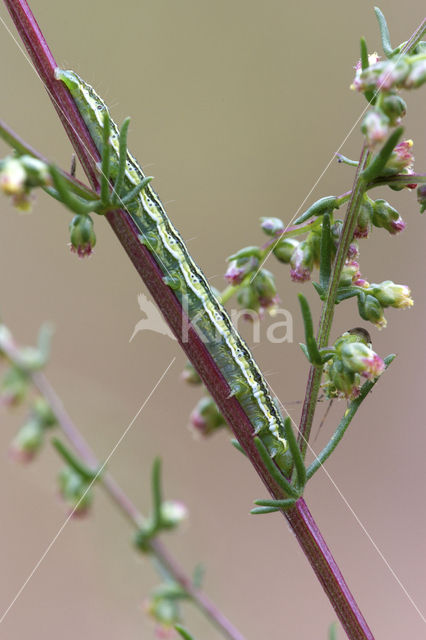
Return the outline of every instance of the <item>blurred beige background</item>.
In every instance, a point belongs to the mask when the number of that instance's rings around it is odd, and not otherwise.
[[[34,0],[30,3],[60,66],[75,69],[105,97],[117,122],[132,114],[130,147],[148,172],[193,255],[216,287],[224,287],[225,257],[241,246],[264,242],[257,219],[264,214],[290,220],[365,107],[362,98],[349,92],[361,34],[366,36],[370,51],[380,47],[372,3],[325,0],[321,3],[239,0],[173,0],[111,3],[76,0],[72,3]],[[22,343],[33,343],[40,324],[49,319],[56,327],[48,375],[74,419],[101,458],[108,454],[173,357],[177,360],[112,459],[109,469],[143,511],[149,508],[148,479],[152,458],[160,452],[164,460],[166,495],[186,501],[191,513],[189,524],[166,542],[189,572],[201,560],[206,566],[205,590],[250,640],[265,638],[325,639],[335,615],[281,516],[258,519],[249,515],[253,500],[266,494],[253,471],[222,434],[208,441],[196,441],[185,426],[200,391],[185,387],[178,377],[185,360],[174,341],[153,333],[140,333],[128,344],[135,325],[141,316],[136,296],[145,289],[106,222],[96,220],[97,246],[93,259],[80,261],[67,250],[69,213],[41,195],[31,216],[18,215],[4,198],[1,202],[0,313]],[[345,439],[327,466],[334,483],[320,472],[307,489],[306,500],[377,638],[425,638],[425,625],[410,599],[426,612],[425,567],[424,432],[425,326],[424,278],[426,221],[419,216],[414,193],[383,192],[407,221],[407,231],[396,239],[378,231],[362,245],[361,269],[369,281],[388,279],[411,285],[416,306],[408,312],[388,311],[388,329],[372,332],[376,350],[383,355],[396,351],[399,356],[358,415]],[[43,638],[153,639],[153,627],[139,606],[158,579],[150,563],[133,552],[129,526],[98,489],[92,518],[69,523],[0,627],[0,639]],[[7,458],[8,445],[25,414],[1,412],[1,557],[0,611],[7,607],[64,521],[65,512],[56,495],[54,480],[61,464],[48,446],[35,464],[22,469]],[[1,117],[44,154],[68,168],[72,151],[40,82],[6,29],[1,25],[0,52],[2,63]],[[283,306],[294,314],[294,344],[256,346],[255,356],[283,401],[302,399],[308,369],[297,343],[304,338],[295,297],[299,287],[290,282],[287,267],[272,260],[267,264],[276,274]],[[381,1],[395,44],[407,38],[423,17],[422,2]],[[424,100],[418,91],[410,95],[406,134],[415,138],[416,169],[425,171]],[[307,201],[350,188],[352,169],[332,163]],[[197,640],[214,640],[221,636],[190,606],[185,607],[185,622]],[[353,299],[338,308],[333,337],[360,322]],[[361,143],[358,125],[342,149],[347,156],[357,157]],[[340,402],[315,446],[319,450],[345,408]],[[319,305],[310,283],[303,287],[318,318]],[[5,7],[0,7],[0,17],[11,26]]]

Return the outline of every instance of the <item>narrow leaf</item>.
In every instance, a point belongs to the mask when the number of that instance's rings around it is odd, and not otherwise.
[[[158,456],[154,460],[152,468],[152,477],[151,481],[152,487],[153,509],[153,518],[154,528],[160,527],[161,521],[161,510],[162,500],[161,477],[161,460]]]
[[[306,470],[302,456],[295,436],[291,424],[291,419],[287,416],[284,422],[284,433],[290,449],[295,467],[297,482],[297,486],[301,492],[306,484]]]
[[[323,217],[320,250],[320,285],[324,291],[328,287],[331,270],[332,257],[331,252],[332,242],[330,224],[330,216],[327,212]]]
[[[53,446],[68,465],[72,468],[80,475],[82,479],[89,483],[100,477],[99,473],[99,469],[92,469],[88,467],[71,452],[62,441],[57,438],[52,438],[51,441]]]
[[[391,45],[390,39],[390,35],[386,20],[384,15],[378,7],[374,7],[375,14],[379,24],[380,31],[383,51],[387,58],[391,57],[393,53],[393,49]]]
[[[401,136],[403,132],[403,127],[398,127],[390,136],[382,148],[366,168],[361,174],[361,178],[367,182],[370,182],[379,176],[382,172]]]
[[[338,208],[338,199],[334,196],[327,196],[322,198],[317,201],[310,207],[299,217],[295,220],[294,224],[297,225],[301,224],[307,220],[312,217],[321,215],[327,212],[330,213],[336,208]]]
[[[283,475],[282,475],[273,461],[270,457],[268,452],[265,446],[259,437],[254,437],[254,443],[265,466],[272,477],[279,486],[290,496],[298,499],[299,495],[297,491]]]
[[[304,322],[306,346],[308,351],[310,362],[317,366],[321,366],[322,362],[321,356],[314,336],[312,318],[309,306],[307,301],[303,294],[299,293],[298,296]]]
[[[271,507],[257,507],[252,509],[250,512],[253,515],[259,515],[271,513],[276,512],[280,510],[279,508]]]

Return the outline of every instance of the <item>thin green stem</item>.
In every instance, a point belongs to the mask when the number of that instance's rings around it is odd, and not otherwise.
[[[341,274],[356,224],[359,210],[366,187],[366,183],[361,174],[367,165],[370,154],[368,148],[364,144],[355,176],[354,184],[350,197],[340,239],[331,273],[327,295],[322,309],[317,338],[317,343],[319,350],[327,346],[333,318],[337,292]],[[319,393],[323,367],[311,367],[309,374],[299,430],[298,442],[303,458],[305,457],[317,401]]]
[[[311,464],[306,471],[307,480],[309,480],[314,474],[326,461],[342,439],[348,427],[364,399],[377,382],[379,378],[374,379],[376,380],[368,381],[362,386],[359,397],[352,401],[345,413],[335,432],[327,444]],[[395,357],[395,355],[393,354],[386,357],[384,361],[387,369]]]

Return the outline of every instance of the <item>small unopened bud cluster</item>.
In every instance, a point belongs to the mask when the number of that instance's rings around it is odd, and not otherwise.
[[[31,192],[35,187],[48,186],[51,184],[51,177],[49,171],[48,165],[34,157],[27,155],[20,156],[9,156],[0,161],[0,190],[6,195],[11,196],[13,205],[18,209],[26,212],[30,211],[32,205]]]
[[[34,403],[30,414],[27,420],[18,432],[11,445],[9,451],[11,457],[17,462],[26,463],[32,461],[42,448],[45,440],[45,432],[56,425],[56,419],[52,412],[50,407],[43,397],[37,397]]]
[[[393,58],[388,60],[380,60],[376,53],[369,57],[369,65],[366,69],[362,70],[360,61],[356,66],[356,74],[351,88],[364,93],[373,106],[368,110],[363,120],[361,129],[371,150],[383,143],[389,135],[391,128],[399,125],[406,114],[406,103],[399,94],[399,90],[417,88],[426,81],[426,43],[421,42],[409,55],[397,55]],[[410,151],[412,141],[404,141],[396,147],[386,167],[383,175],[392,175],[398,173],[411,174],[414,159]]]
[[[185,598],[181,588],[170,580],[155,589],[149,597],[143,602],[143,610],[155,623],[154,636],[160,640],[171,640],[177,638],[177,634],[173,626],[181,621],[179,606],[179,598]]]
[[[204,396],[198,403],[192,412],[190,418],[190,423],[193,428],[194,426],[195,431],[203,436],[209,436],[217,430],[226,426],[226,422],[213,399],[209,396]]]
[[[414,303],[411,297],[410,289],[405,285],[396,284],[389,280],[377,284],[364,283],[362,292],[358,299],[358,304],[360,316],[364,319],[371,322],[379,329],[386,327],[387,322],[384,316],[384,309],[390,307],[398,309],[409,309]]]
[[[68,506],[70,514],[74,517],[83,517],[87,515],[91,507],[93,500],[93,493],[88,482],[74,469],[69,466],[63,468],[58,477],[60,496]]]
[[[385,369],[384,361],[372,350],[367,331],[360,329],[355,329],[350,332],[346,332],[334,343],[335,355],[324,365],[324,389],[328,398],[343,397],[352,400],[358,396],[362,385],[362,378],[371,379],[377,378]]]
[[[364,238],[368,237],[371,226],[378,228],[382,228],[392,235],[394,235],[404,230],[406,226],[404,221],[396,209],[389,204],[386,200],[382,199],[373,200],[365,193],[359,212],[357,223],[354,233],[354,238]]]
[[[81,258],[90,256],[93,252],[93,248],[96,243],[96,234],[95,236],[93,221],[89,215],[76,215],[71,221],[69,226],[70,236],[70,245],[71,251],[77,254]]]

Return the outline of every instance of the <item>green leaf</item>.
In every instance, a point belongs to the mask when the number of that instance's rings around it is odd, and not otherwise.
[[[281,510],[279,508],[271,507],[255,507],[257,508],[253,508],[250,512],[250,514],[255,515],[260,515],[267,514],[279,511]]]
[[[390,35],[386,20],[384,15],[378,7],[374,7],[375,14],[379,24],[380,31],[383,51],[387,58],[392,57],[393,53],[393,49],[391,45],[390,39]]]
[[[88,483],[92,483],[95,479],[99,479],[101,474],[100,469],[91,469],[83,462],[77,458],[71,450],[67,448],[65,444],[57,438],[52,438],[51,440],[52,444],[66,463],[80,475],[82,479]]]
[[[295,500],[291,499],[275,500],[260,499],[255,501],[255,504],[264,507],[272,507],[278,509],[287,509],[295,504]]]
[[[110,185],[109,183],[111,166],[110,161],[110,142],[111,122],[109,114],[105,109],[103,119],[103,142],[101,158],[101,174],[100,178],[101,186],[101,200],[104,206],[107,207],[110,199]]]
[[[57,168],[53,165],[49,165],[49,169],[56,192],[50,188],[44,189],[51,195],[64,204],[70,210],[79,215],[86,215],[95,210],[95,206],[99,201],[86,200],[73,194],[70,190],[66,182]]]
[[[151,483],[152,488],[153,510],[153,525],[154,529],[160,528],[161,524],[161,513],[162,499],[161,476],[161,460],[158,456],[153,461]]]
[[[299,493],[281,473],[271,458],[268,451],[260,438],[257,435],[254,439],[254,443],[265,466],[271,476],[280,487],[290,496],[294,498],[299,498]]]
[[[360,42],[361,54],[361,66],[362,70],[368,69],[369,65],[368,52],[366,43],[365,38],[362,37]],[[364,92],[366,98],[369,103],[374,103],[375,99],[375,95],[374,91],[370,89]],[[359,164],[357,161],[355,166]]]
[[[231,261],[240,259],[244,258],[255,257],[260,260],[262,256],[260,248],[255,246],[249,246],[241,249],[227,258],[227,261]]]
[[[360,177],[366,182],[368,183],[380,176],[384,168],[400,138],[403,132],[403,127],[398,127],[390,136],[382,148],[362,173]]]
[[[188,632],[185,628],[178,624],[175,624],[174,628],[177,630],[180,635],[184,640],[194,640],[193,636]]]
[[[236,449],[245,456],[247,457],[247,455],[243,448],[238,441],[234,438],[230,440],[232,444],[235,448]]]
[[[294,433],[291,424],[291,419],[287,416],[284,421],[284,431],[294,463],[296,474],[296,485],[301,493],[306,483],[306,470],[302,456]]]
[[[331,270],[332,258],[331,252],[332,244],[330,225],[330,215],[325,212],[322,222],[322,227],[320,251],[320,285],[323,291],[328,288]]]
[[[125,206],[132,202],[145,187],[153,180],[153,176],[147,176],[137,185],[124,196],[120,200],[120,205]]]
[[[327,291],[323,289],[319,283],[313,281],[312,284],[319,296],[322,301],[325,299],[326,292]]]
[[[297,225],[301,224],[310,218],[315,216],[319,216],[325,213],[331,213],[334,209],[339,208],[338,199],[334,196],[327,196],[322,198],[317,201],[310,207],[299,217],[295,220],[294,224]]]
[[[299,293],[298,296],[304,323],[306,345],[310,362],[316,366],[322,366],[322,361],[321,356],[314,336],[312,318],[309,306],[307,301],[303,294]]]

